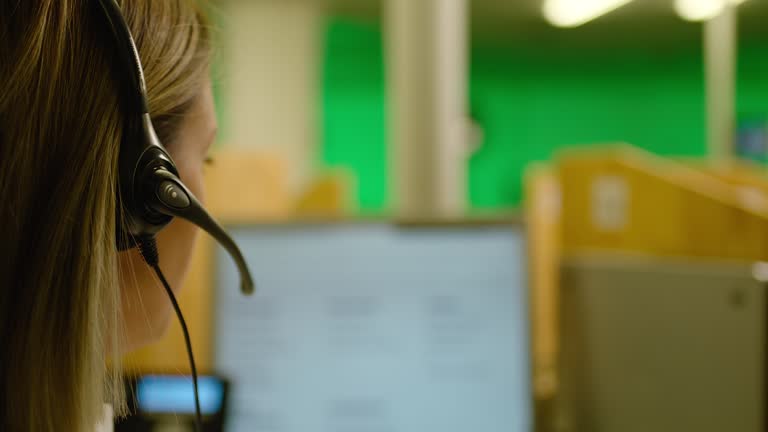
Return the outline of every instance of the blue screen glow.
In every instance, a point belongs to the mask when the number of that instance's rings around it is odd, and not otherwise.
[[[138,381],[137,390],[137,398],[139,409],[147,413],[194,413],[195,410],[193,384],[190,376],[172,376],[145,376]],[[221,380],[214,377],[205,376],[198,379],[201,410],[204,415],[212,415],[221,410],[224,396],[224,385]]]

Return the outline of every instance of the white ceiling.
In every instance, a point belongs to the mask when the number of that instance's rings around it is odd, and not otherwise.
[[[631,41],[669,43],[679,42],[684,43],[698,41],[701,35],[701,25],[685,22],[677,17],[673,8],[673,0],[638,0],[598,20],[576,29],[563,30],[554,28],[545,22],[541,13],[542,0],[470,0],[471,4],[473,33],[475,37],[514,40],[535,38],[539,40],[555,40],[565,37],[590,43],[626,43]],[[768,38],[768,0],[749,0],[740,7],[740,36]],[[374,19],[380,17],[382,0],[328,0],[331,13]],[[606,40],[606,34],[610,34],[611,38]]]
[[[475,13],[515,19],[521,19],[539,18],[543,0],[469,0]],[[617,17],[628,17],[641,18],[658,17],[668,15],[674,15],[673,6],[673,0],[637,0],[611,14]],[[369,12],[379,10],[384,0],[327,0],[336,10],[353,11],[365,11]],[[760,10],[764,12],[768,9],[768,0],[751,0],[740,6],[744,9],[748,9],[754,12]]]

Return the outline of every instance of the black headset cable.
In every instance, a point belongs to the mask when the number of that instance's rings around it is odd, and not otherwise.
[[[155,238],[152,236],[143,236],[138,239],[138,247],[142,257],[147,264],[152,268],[161,282],[171,302],[183,331],[187,352],[191,369],[194,391],[196,422],[196,428],[197,432],[203,432],[198,383],[198,375],[195,363],[190,336],[186,322],[176,298],[171,288],[159,266],[159,255]]]

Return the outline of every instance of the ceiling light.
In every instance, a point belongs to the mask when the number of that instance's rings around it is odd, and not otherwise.
[[[675,0],[675,8],[679,16],[684,19],[690,21],[705,21],[716,17],[722,12],[728,4],[736,6],[744,2],[746,0]]]
[[[608,13],[613,11],[631,2],[633,0],[545,0],[543,10],[545,18],[552,24],[559,27],[577,27]]]

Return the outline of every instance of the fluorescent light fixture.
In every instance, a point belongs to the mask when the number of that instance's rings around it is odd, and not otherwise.
[[[746,0],[675,0],[675,8],[679,16],[684,19],[690,21],[705,21],[716,17],[730,4],[736,6],[744,2]]]
[[[552,24],[559,27],[577,27],[615,10],[631,2],[633,0],[545,0],[543,10],[545,18]]]

